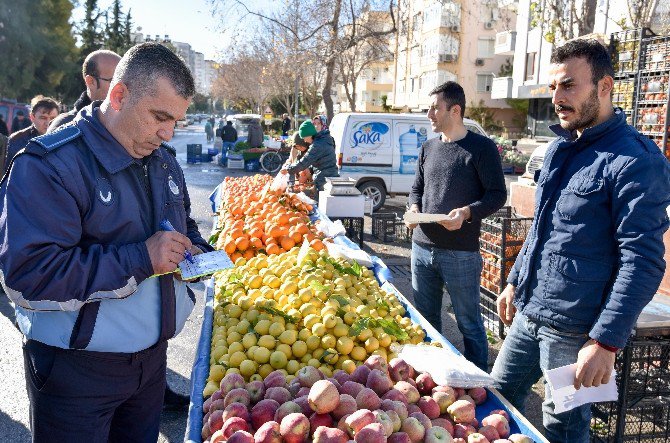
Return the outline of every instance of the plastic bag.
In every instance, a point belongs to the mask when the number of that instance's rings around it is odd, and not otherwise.
[[[287,189],[288,185],[289,176],[286,174],[278,173],[275,177],[271,183],[270,188],[273,192],[278,190],[283,192]]]
[[[317,231],[323,234],[327,237],[333,238],[339,235],[346,235],[346,230],[339,219],[335,223],[326,217],[324,217],[316,222],[315,226],[316,226]]]
[[[449,349],[426,345],[404,345],[397,348],[397,356],[404,360],[418,371],[423,372],[428,372],[436,383],[453,387],[467,388],[482,387],[498,387],[492,376],[480,369],[461,355],[455,353]]]
[[[330,242],[324,242],[330,256],[342,258],[351,263],[356,262],[362,266],[369,268],[373,266],[372,258],[365,251],[358,249],[353,249],[346,246]]]

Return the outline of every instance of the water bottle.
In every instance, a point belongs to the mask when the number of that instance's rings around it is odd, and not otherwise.
[[[418,135],[413,125],[410,125],[409,131],[399,136],[400,152],[400,163],[399,172],[402,174],[414,174],[416,170],[416,166],[418,158]]]

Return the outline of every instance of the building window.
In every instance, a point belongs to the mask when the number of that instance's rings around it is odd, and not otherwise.
[[[525,75],[525,80],[534,80],[535,63],[536,52],[531,52],[526,54]]]
[[[478,38],[478,58],[491,58],[494,56],[495,46],[495,39],[489,38]]]
[[[486,74],[477,74],[477,92],[490,92],[492,84],[493,78],[493,74],[488,73]]]

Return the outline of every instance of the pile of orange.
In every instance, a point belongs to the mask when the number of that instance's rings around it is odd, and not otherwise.
[[[322,237],[310,223],[308,215],[313,207],[299,199],[296,194],[268,190],[271,176],[257,175],[249,177],[226,177],[219,217],[219,233],[216,248],[225,250],[233,262],[242,256],[247,260],[262,252],[270,255],[279,254],[290,250],[306,241],[316,250],[324,249]]]

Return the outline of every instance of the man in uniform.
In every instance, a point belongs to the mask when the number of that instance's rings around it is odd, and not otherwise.
[[[30,401],[30,422],[34,441],[156,442],[166,381],[166,341],[177,334],[182,328],[195,303],[194,295],[174,271],[184,258],[185,250],[195,254],[211,250],[190,217],[190,202],[182,171],[167,142],[173,135],[174,122],[183,118],[195,90],[193,77],[184,62],[161,44],[145,43],[131,48],[118,63],[107,98],[83,108],[71,125],[33,140],[16,158],[0,186],[0,198],[5,202],[0,217],[0,236],[8,240],[0,245],[0,281],[16,308],[17,323],[24,336],[24,360],[27,390]],[[161,231],[162,220],[168,220],[176,231]]]

